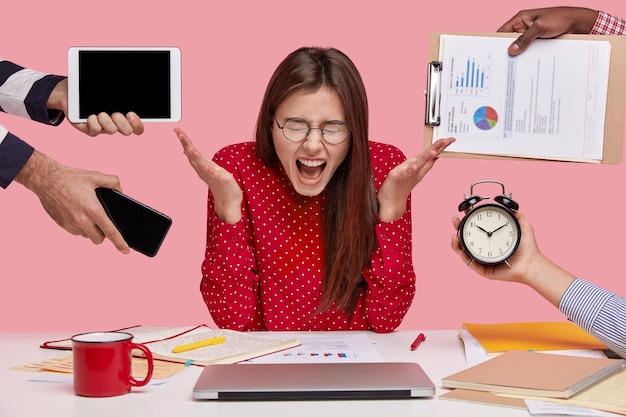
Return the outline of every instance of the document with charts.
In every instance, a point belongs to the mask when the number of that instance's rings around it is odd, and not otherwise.
[[[508,56],[507,49],[513,39],[509,37],[457,35],[441,34],[439,41],[439,58],[442,63],[440,78],[440,124],[434,127],[432,141],[438,138],[453,136],[458,140],[447,149],[451,152],[587,162],[602,162],[603,147],[611,52],[611,42],[604,40],[570,39],[536,40],[526,52],[514,57]]]
[[[370,338],[367,332],[345,331],[332,331],[328,332],[272,332],[274,337],[288,339],[298,339],[302,344],[294,348],[253,359],[249,362],[258,363],[334,363],[357,362],[382,362],[383,358],[379,351],[377,346]]]

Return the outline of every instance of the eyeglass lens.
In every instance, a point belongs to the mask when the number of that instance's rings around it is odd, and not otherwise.
[[[317,129],[320,130],[325,141],[332,144],[337,144],[343,142],[349,134],[348,128],[344,122],[338,121],[330,121],[326,122],[319,128],[311,128],[305,120],[297,118],[290,119],[287,119],[282,127],[283,133],[287,139],[296,142],[304,141],[308,136],[311,130]]]

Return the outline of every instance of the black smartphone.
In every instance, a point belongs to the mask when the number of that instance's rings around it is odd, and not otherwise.
[[[170,217],[124,194],[112,189],[99,187],[95,191],[108,216],[117,228],[129,246],[133,249],[145,255],[152,257],[156,255],[171,225],[172,221]]]

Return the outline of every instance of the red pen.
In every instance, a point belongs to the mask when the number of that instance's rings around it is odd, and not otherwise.
[[[411,351],[412,351],[416,350],[421,343],[426,339],[425,335],[422,333],[421,332],[413,342],[410,347]]]

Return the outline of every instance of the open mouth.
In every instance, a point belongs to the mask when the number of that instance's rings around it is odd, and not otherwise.
[[[303,160],[299,159],[296,162],[300,175],[303,180],[307,182],[316,180],[320,178],[323,172],[326,165],[326,162],[322,160]]]

